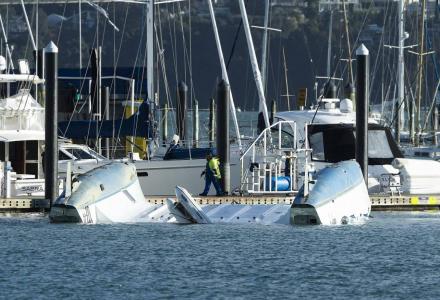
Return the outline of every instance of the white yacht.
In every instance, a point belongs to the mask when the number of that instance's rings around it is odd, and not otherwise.
[[[389,129],[378,124],[370,118],[368,136],[368,189],[370,194],[385,193],[398,194],[402,193],[419,194],[440,194],[440,186],[427,178],[438,178],[440,174],[440,162],[432,160],[419,160],[411,158],[405,158],[395,142]],[[302,137],[298,139],[298,147],[302,147],[307,139],[309,146],[313,150],[311,159],[315,169],[319,170],[330,164],[355,158],[355,131],[356,115],[352,108],[352,102],[348,99],[322,99],[318,108],[306,110],[280,112],[276,115],[275,120],[295,121]],[[417,165],[421,166],[423,162],[423,172],[416,172],[413,166]],[[301,134],[301,128],[308,123],[307,138],[304,129]]]

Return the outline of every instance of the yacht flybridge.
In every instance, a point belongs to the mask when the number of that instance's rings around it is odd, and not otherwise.
[[[43,160],[45,133],[45,109],[38,100],[38,87],[44,80],[33,74],[0,74],[0,162],[1,198],[27,197],[44,196],[44,179]],[[65,175],[67,163],[71,164],[73,173],[83,173],[106,162],[105,158],[84,145],[75,145],[65,139],[59,143],[59,156],[60,178],[62,179]],[[16,94],[8,95],[8,91],[17,86]]]

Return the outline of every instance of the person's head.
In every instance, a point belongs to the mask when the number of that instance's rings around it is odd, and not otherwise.
[[[206,160],[208,160],[208,161],[212,159],[212,154],[210,153],[206,155]]]

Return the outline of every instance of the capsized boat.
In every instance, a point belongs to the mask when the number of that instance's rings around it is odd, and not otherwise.
[[[305,183],[303,187],[295,198],[291,211],[291,224],[318,224],[329,225],[358,223],[368,219],[371,209],[371,202],[369,198],[368,191],[359,164],[353,160],[349,161],[344,161],[334,164],[323,169],[316,173],[315,179]]]
[[[168,198],[167,201],[167,205],[170,212],[176,219],[177,223],[185,224],[189,223],[206,224],[212,223],[211,222],[210,218],[205,214],[200,206],[190,194],[187,190],[181,187],[177,186],[175,190],[176,195],[177,199],[175,200]]]
[[[145,217],[149,212],[154,210],[155,206],[146,202],[140,186],[136,173],[136,167],[131,163],[114,161],[82,174],[78,175],[72,179],[71,188],[69,186],[70,180],[67,179],[66,189],[53,205],[49,215],[50,221],[55,223],[62,222],[89,223],[93,224],[102,223],[125,222],[134,222],[145,221]]]
[[[290,205],[283,204],[269,205],[254,205],[232,204],[208,205],[201,206],[197,202],[185,188],[178,186],[175,188],[176,196],[176,200],[172,199],[167,199],[167,205],[171,215],[175,218],[170,222],[184,224],[198,224],[221,223],[237,223],[241,224],[246,223],[255,223],[267,225],[272,224],[281,224],[288,225],[289,221]]]

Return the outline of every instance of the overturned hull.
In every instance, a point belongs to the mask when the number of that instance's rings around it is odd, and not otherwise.
[[[64,222],[86,223],[91,224],[121,222],[137,222],[142,221],[147,214],[154,209],[153,205],[146,203],[136,175],[136,169],[133,164],[125,162],[113,162],[92,170],[76,177],[72,181],[72,188],[71,193],[65,191],[54,203],[49,215],[50,221],[55,223]]]
[[[289,224],[289,219],[290,205],[252,205],[230,204],[210,205],[200,206],[187,190],[181,187],[177,186],[175,190],[176,194],[176,200],[171,199],[167,199],[167,205],[171,215],[175,218],[171,221],[182,224],[199,224],[222,223],[236,223],[241,224],[246,223],[256,223],[268,225],[271,224]]]
[[[333,165],[321,170],[317,174],[313,184],[310,185],[310,192],[305,198],[303,188],[295,199],[292,205],[290,221],[294,225],[316,224],[331,225],[355,223],[362,222],[368,218],[371,210],[371,203],[369,198],[368,191],[359,166],[355,161],[345,161]]]

